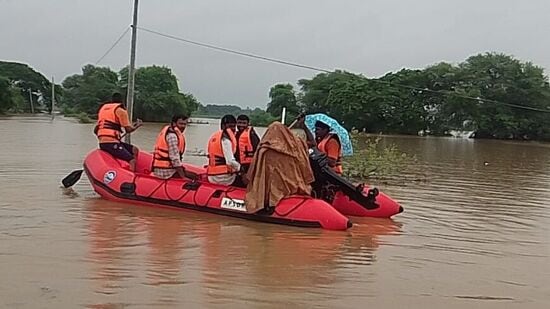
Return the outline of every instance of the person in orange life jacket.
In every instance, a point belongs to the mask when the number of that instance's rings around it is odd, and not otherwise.
[[[182,115],[174,115],[171,120],[170,124],[163,127],[157,138],[153,154],[152,170],[155,176],[162,179],[168,179],[172,177],[190,178],[194,179],[198,176],[184,169],[182,162],[186,146],[186,140],[184,134],[188,120],[188,116]]]
[[[135,158],[139,152],[138,148],[130,144],[121,141],[122,128],[127,133],[135,132],[142,124],[141,119],[137,119],[137,123],[131,124],[131,123],[120,93],[113,93],[111,102],[104,103],[100,108],[98,112],[98,120],[94,132],[97,136],[99,141],[99,148],[104,151],[119,159],[129,162],[130,166],[130,170],[135,171]]]
[[[237,173],[241,171],[241,164],[236,160],[234,155],[237,148],[237,143],[235,135],[237,121],[233,115],[226,115],[222,117],[220,124],[221,129],[213,134],[210,138],[207,146],[208,156],[208,160],[207,173],[209,182],[224,185],[232,185],[235,181]]]
[[[237,143],[236,160],[241,164],[243,172],[246,173],[250,167],[251,162],[260,142],[260,139],[255,131],[253,127],[250,126],[250,120],[248,116],[244,115],[239,115],[237,118],[237,128],[238,130],[236,135]]]
[[[305,118],[305,115],[301,115],[298,120],[295,126],[304,130],[307,136],[307,143],[309,147],[318,147],[319,150],[327,155],[329,165],[337,174],[342,174],[342,153],[340,140],[336,134],[330,133],[330,126],[320,121],[315,122],[315,139],[307,127],[304,122]]]

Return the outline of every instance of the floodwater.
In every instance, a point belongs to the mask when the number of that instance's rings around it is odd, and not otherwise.
[[[550,304],[550,144],[479,141],[444,138],[384,137],[383,142],[394,143],[403,151],[416,156],[417,162],[406,168],[400,182],[377,185],[403,204],[405,212],[391,219],[356,218],[354,228],[344,232],[306,229],[252,222],[197,212],[164,210],[105,201],[95,194],[84,175],[72,192],[61,190],[60,180],[72,170],[80,168],[85,154],[97,145],[90,125],[78,124],[60,117],[52,121],[45,116],[0,118],[0,308],[369,308],[547,308]],[[208,137],[217,125],[189,125],[186,133],[190,150],[204,149]],[[132,135],[134,143],[144,149],[151,149],[160,124],[148,124]],[[185,160],[199,164],[206,162],[204,157],[187,155]]]

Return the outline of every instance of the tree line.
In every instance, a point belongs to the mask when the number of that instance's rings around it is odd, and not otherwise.
[[[194,114],[199,116],[220,117],[226,114],[243,114],[248,115],[254,124],[260,126],[267,126],[276,119],[272,115],[259,108],[252,109],[248,108],[244,109],[236,105],[200,104],[193,95],[181,93],[176,77],[169,68],[155,65],[136,69],[135,81],[134,116],[145,121],[160,122],[166,121],[174,114],[180,113],[189,115]],[[128,67],[116,72],[109,68],[91,65],[87,65],[82,68],[82,73],[67,77],[60,85],[56,85],[56,103],[65,115],[78,116],[81,120],[86,122],[96,116],[101,103],[109,101],[113,92],[127,93],[127,85]],[[42,75],[25,64],[10,62],[0,62],[0,114],[7,113],[31,113],[31,94],[36,112],[44,111],[49,113],[51,106],[51,82]]]
[[[145,121],[164,122],[174,114],[189,114],[198,108],[199,103],[193,95],[180,92],[176,76],[166,67],[153,65],[139,68],[135,71],[134,116]],[[124,94],[127,92],[128,76],[128,68],[124,68],[118,72],[114,72],[110,68],[87,65],[82,68],[82,74],[78,74],[67,77],[62,84],[64,92],[61,103],[66,112],[83,112],[89,115],[95,115],[99,107],[99,103],[108,101],[113,92],[120,92]]]
[[[249,116],[251,123],[255,126],[267,126],[274,121],[279,119],[264,110],[260,108],[256,108],[252,109],[248,107],[244,109],[238,106],[234,105],[228,105],[210,104],[204,105],[200,104],[197,110],[193,115],[197,117],[202,117],[219,118],[227,114],[235,115],[236,116],[241,115],[245,115]]]
[[[297,82],[299,91],[289,84],[277,84],[269,91],[270,100],[266,111],[278,118],[284,105],[292,115],[302,111],[309,113],[323,112],[338,120],[348,129],[356,129],[374,133],[403,134],[417,134],[421,132],[437,135],[447,135],[451,130],[474,131],[476,137],[516,139],[550,139],[550,86],[542,68],[528,62],[523,62],[505,54],[487,53],[474,56],[456,65],[444,62],[418,70],[405,69],[376,78],[368,78],[362,75],[338,70],[333,72],[319,74],[310,79],[302,79]]]
[[[49,111],[51,107],[51,83],[48,79],[25,64],[13,62],[6,62],[0,61],[0,115],[9,112],[16,113],[31,112],[31,99],[36,112],[45,111]],[[60,92],[62,87],[55,85],[56,92]],[[62,97],[57,93],[56,99]]]
[[[145,121],[157,121],[162,122],[170,119],[171,115],[180,113],[190,114],[198,108],[199,103],[193,95],[180,92],[176,77],[168,67],[154,66],[139,67],[135,73],[134,116]],[[127,93],[128,67],[116,72],[107,67],[102,67],[91,65],[87,65],[82,68],[82,73],[70,76],[64,79],[61,85],[56,85],[56,104],[67,115],[82,114],[95,117],[102,102],[108,102],[114,92]],[[11,62],[0,62],[0,113],[10,113],[30,112],[31,98],[28,93],[30,92],[37,111],[50,111],[51,105],[51,83],[41,74],[31,69],[28,65]]]
[[[493,53],[474,55],[459,64],[440,63],[418,70],[404,69],[376,78],[369,78],[362,75],[338,70],[328,73],[321,73],[310,78],[297,81],[298,89],[287,83],[275,84],[269,91],[269,99],[266,111],[259,109],[245,109],[232,105],[201,105],[192,94],[182,93],[172,69],[162,66],[141,67],[136,70],[134,115],[146,121],[166,121],[172,114],[181,113],[217,117],[227,113],[248,115],[255,126],[267,125],[273,121],[280,119],[283,106],[287,109],[287,119],[292,119],[301,112],[312,113],[322,112],[336,118],[349,130],[355,129],[373,133],[402,134],[416,134],[420,132],[436,135],[447,135],[451,130],[474,131],[477,137],[550,140],[550,86],[542,68],[528,62],[523,62],[508,55]],[[124,68],[117,72],[105,67],[87,65],[82,68],[82,73],[67,77],[60,85],[56,85],[56,104],[67,114],[82,113],[94,117],[101,103],[108,101],[114,91],[126,94],[128,69]],[[0,113],[30,112],[30,99],[34,102],[37,110],[48,111],[51,105],[51,84],[49,80],[25,64],[10,62],[0,62]]]

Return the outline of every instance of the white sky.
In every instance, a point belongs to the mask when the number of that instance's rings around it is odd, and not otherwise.
[[[420,68],[442,61],[457,63],[476,53],[491,51],[503,52],[550,69],[550,0],[510,0],[417,0],[276,0],[140,0],[139,25],[157,31],[225,47],[329,69],[343,69],[373,77],[403,68]],[[80,71],[82,66],[96,61],[131,22],[133,0],[0,0],[0,59],[27,63],[48,77],[54,76],[57,81]],[[270,87],[279,82],[295,82],[301,78],[311,78],[316,72],[264,62],[180,43],[143,32],[138,33],[137,66],[155,64],[170,66],[178,78],[183,91],[192,93],[203,103],[233,104],[242,106],[265,107]],[[129,62],[130,34],[100,63],[118,70]]]

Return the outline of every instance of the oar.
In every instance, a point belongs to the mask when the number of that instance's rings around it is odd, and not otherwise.
[[[68,175],[62,179],[62,183],[65,188],[68,188],[72,186],[78,182],[81,177],[82,173],[83,173],[83,169],[80,169],[72,171],[69,175]],[[125,133],[121,135],[121,140],[127,134]]]
[[[81,177],[83,170],[81,169],[77,170],[72,171],[69,175],[62,179],[62,183],[65,188],[68,188],[72,186],[78,182]]]

